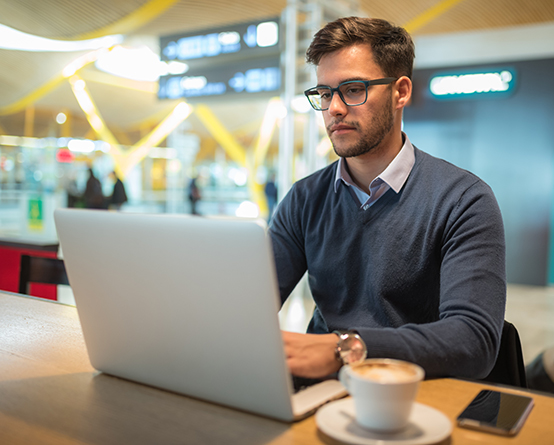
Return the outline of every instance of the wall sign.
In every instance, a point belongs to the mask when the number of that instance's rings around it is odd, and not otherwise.
[[[160,78],[158,94],[159,99],[170,99],[185,98],[192,99],[201,97],[244,94],[251,95],[269,93],[275,94],[279,91],[281,84],[281,72],[279,66],[279,58],[271,58],[267,59],[257,59],[236,63],[196,70],[190,70],[186,74],[177,76],[166,76]]]
[[[30,198],[28,201],[28,208],[27,217],[28,227],[32,230],[41,231],[43,228],[43,200],[39,197],[34,198]]]
[[[279,47],[279,23],[277,19],[273,19],[202,31],[197,33],[163,37],[160,39],[161,59],[167,61],[176,60],[185,61],[204,58],[213,58],[230,54],[251,55],[262,54],[266,55]]]
[[[474,71],[461,73],[444,73],[438,74],[432,77],[429,84],[429,89],[433,97],[439,99],[446,99],[469,98],[485,97],[489,98],[498,97],[506,97],[513,93],[516,83],[516,71],[512,68],[497,68],[499,69]]]
[[[160,58],[165,61],[182,61],[190,67],[184,74],[161,76],[159,82],[158,98],[163,99],[185,98],[189,99],[242,94],[273,95],[278,94],[281,86],[280,53],[280,27],[278,18],[207,30],[190,34],[184,34],[164,37],[160,38]]]

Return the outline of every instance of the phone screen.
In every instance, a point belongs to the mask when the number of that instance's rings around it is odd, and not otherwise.
[[[498,391],[486,390],[482,390],[459,416],[458,421],[459,426],[482,430],[500,434],[513,435],[517,433],[531,410],[533,405],[533,401],[531,397],[511,394]]]

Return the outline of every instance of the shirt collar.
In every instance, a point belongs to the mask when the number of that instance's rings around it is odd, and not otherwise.
[[[408,137],[403,132],[404,144],[400,151],[383,172],[374,179],[375,182],[378,178],[383,181],[397,193],[401,190],[411,171],[415,162],[415,158],[414,149]],[[348,186],[355,185],[346,168],[346,161],[341,157],[338,162],[334,182],[334,189],[336,193],[341,182]]]

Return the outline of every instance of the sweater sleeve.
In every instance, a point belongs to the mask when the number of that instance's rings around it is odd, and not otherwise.
[[[478,180],[466,189],[448,216],[441,241],[439,320],[423,324],[407,324],[397,328],[371,328],[360,326],[350,327],[358,331],[368,346],[368,356],[398,358],[420,364],[425,370],[428,377],[451,376],[470,378],[484,378],[494,365],[498,352],[505,308],[506,294],[504,230],[500,211],[492,191],[484,182]]]
[[[296,192],[296,187],[294,184],[290,191],[280,203],[270,223],[269,232],[271,238],[274,254],[275,262],[278,278],[281,303],[284,303],[296,285],[307,270],[307,263],[301,231],[301,225],[297,218],[298,206],[298,200]]]

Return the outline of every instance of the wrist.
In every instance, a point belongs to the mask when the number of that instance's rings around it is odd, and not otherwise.
[[[351,364],[363,361],[367,355],[367,347],[360,335],[353,331],[338,331],[332,331],[338,338],[335,349],[335,359],[342,365]]]

